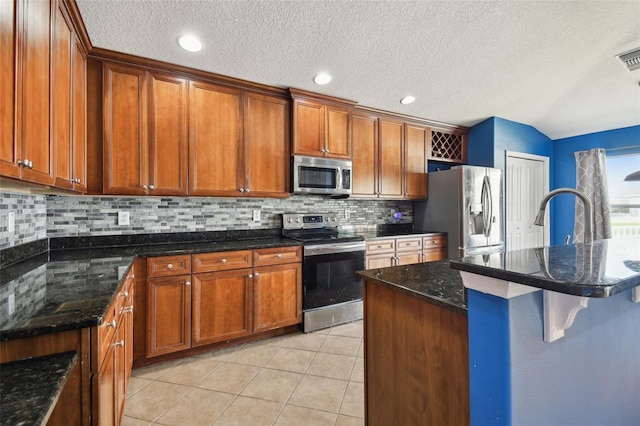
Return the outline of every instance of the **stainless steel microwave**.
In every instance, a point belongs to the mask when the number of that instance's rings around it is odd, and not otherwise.
[[[352,191],[352,160],[332,159],[294,155],[292,158],[292,171],[293,193],[336,195],[350,195]]]

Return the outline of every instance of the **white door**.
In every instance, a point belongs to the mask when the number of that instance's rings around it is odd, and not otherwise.
[[[507,152],[506,165],[506,250],[514,250],[549,245],[549,221],[548,212],[544,227],[534,225],[534,221],[539,209],[540,202],[549,189],[548,178],[549,173],[548,158],[539,156],[511,152]]]

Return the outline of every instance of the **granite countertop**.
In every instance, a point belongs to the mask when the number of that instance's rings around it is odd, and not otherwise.
[[[100,325],[107,309],[115,296],[117,290],[125,278],[134,259],[139,256],[143,257],[294,246],[301,245],[297,241],[277,236],[266,236],[258,233],[256,237],[239,239],[237,233],[232,233],[228,239],[213,241],[168,241],[137,245],[125,245],[118,247],[91,247],[90,241],[69,240],[52,244],[57,248],[2,269],[0,277],[0,341]],[[134,240],[139,244],[145,241]]]
[[[0,425],[36,425],[45,424],[61,391],[65,385],[69,374],[78,359],[78,355],[76,351],[0,364],[0,404],[1,410]]]
[[[471,256],[451,260],[451,267],[458,270],[571,295],[602,298],[607,297],[640,285],[640,238],[634,237],[617,240],[599,240],[589,243],[561,246],[554,246],[511,251],[486,255]]]
[[[467,316],[467,306],[465,290],[459,272],[451,269],[449,265],[449,260],[438,261],[376,269],[359,271],[355,274],[363,279],[396,289],[414,297],[420,298],[427,302],[436,304],[463,314]]]
[[[418,235],[446,235],[446,232],[427,230],[419,230],[413,229],[413,224],[409,223],[403,223],[399,224],[381,224],[376,226],[366,225],[361,226],[357,225],[353,226],[345,226],[340,228],[345,232],[352,233],[365,237],[365,239],[369,239],[395,237],[400,237]]]

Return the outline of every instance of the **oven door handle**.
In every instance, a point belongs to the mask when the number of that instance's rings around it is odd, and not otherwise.
[[[325,244],[318,245],[304,246],[304,256],[313,256],[329,254],[343,253],[348,252],[365,251],[366,246],[364,242],[360,242],[356,243]]]

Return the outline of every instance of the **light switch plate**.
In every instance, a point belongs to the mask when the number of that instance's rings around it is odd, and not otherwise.
[[[254,210],[253,211],[253,221],[255,222],[259,222],[261,219],[261,211],[258,209]]]

